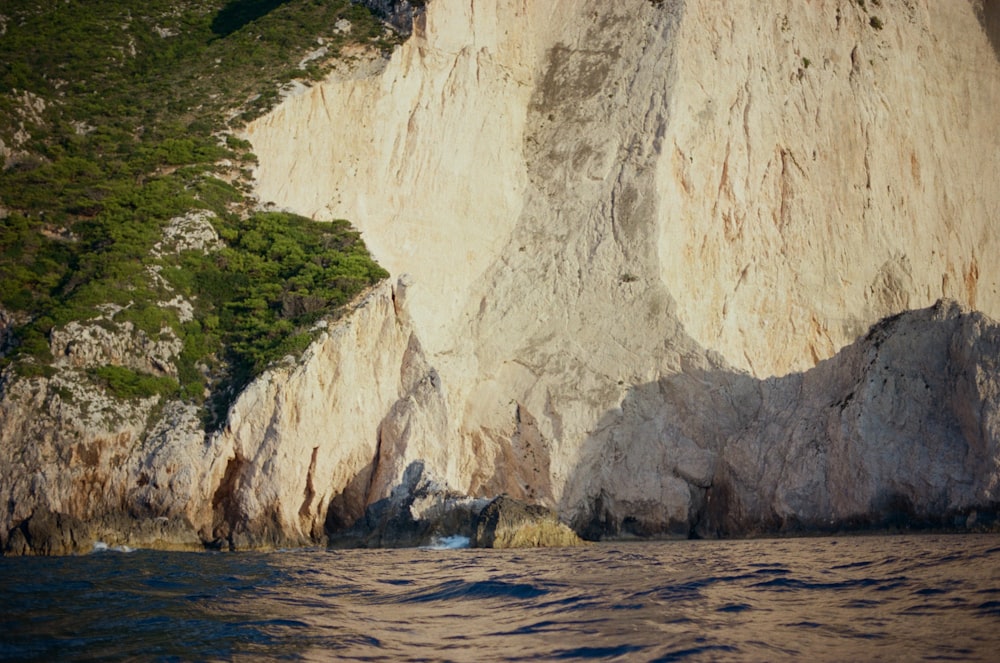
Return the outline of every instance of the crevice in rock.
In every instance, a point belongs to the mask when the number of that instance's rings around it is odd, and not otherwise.
[[[310,463],[306,477],[306,483],[304,491],[304,499],[299,511],[299,515],[304,523],[308,523],[312,516],[312,503],[315,497],[316,493],[314,485],[314,476],[316,468],[319,447],[313,447]]]
[[[241,516],[237,493],[239,489],[244,469],[248,464],[247,460],[237,454],[228,461],[223,478],[212,497],[213,519],[213,525],[211,534],[205,541],[205,545],[212,548],[233,547],[233,542],[232,538],[238,526]]]

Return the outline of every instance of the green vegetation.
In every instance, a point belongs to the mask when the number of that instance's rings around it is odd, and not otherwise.
[[[0,9],[0,278],[0,307],[27,321],[15,330],[17,345],[0,366],[15,362],[20,375],[50,375],[49,333],[70,321],[98,318],[107,303],[119,307],[106,324],[130,322],[154,338],[170,328],[183,342],[178,381],[110,366],[92,371],[91,378],[122,398],[172,394],[201,403],[207,390],[212,408],[223,407],[236,390],[278,357],[300,351],[311,340],[311,325],[387,274],[371,261],[357,233],[344,222],[321,224],[288,214],[254,212],[246,178],[256,161],[249,144],[231,133],[278,101],[281,86],[293,79],[315,80],[324,75],[343,47],[360,42],[385,51],[396,41],[363,6],[344,0],[7,0]],[[151,252],[170,220],[194,210],[207,210],[225,246],[216,251]],[[182,321],[177,311],[161,304],[180,294],[195,305],[195,320]],[[349,32],[334,27],[343,18],[351,23]]]
[[[881,19],[876,16],[870,16],[868,22],[871,27],[876,30],[883,30],[884,25]],[[859,7],[867,13],[868,11],[864,0],[856,0]],[[872,5],[875,7],[881,7],[881,0],[872,0]]]
[[[201,386],[197,363],[223,349],[232,371],[224,384],[227,393],[233,393],[278,358],[300,352],[313,340],[309,329],[319,318],[329,315],[366,287],[386,277],[387,273],[370,259],[358,234],[344,221],[321,224],[286,213],[258,213],[220,226],[221,233],[228,241],[227,247],[215,253],[186,252],[179,264],[162,272],[181,293],[199,304],[201,315],[181,327],[185,345],[179,368],[183,384],[190,385],[192,397]]]
[[[141,398],[146,398],[154,396],[166,396],[176,393],[178,385],[175,379],[167,377],[160,377],[142,374],[121,366],[108,365],[94,369],[91,373],[93,378],[115,396],[122,399]]]

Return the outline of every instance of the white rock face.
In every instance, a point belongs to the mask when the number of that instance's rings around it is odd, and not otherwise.
[[[963,3],[885,1],[866,10],[852,2],[728,3],[724,11],[712,2],[482,1],[435,0],[379,76],[360,79],[338,76],[285,104],[247,129],[260,160],[258,188],[261,198],[316,218],[347,217],[359,226],[377,259],[392,272],[413,274],[407,307],[428,362],[439,375],[444,404],[371,413],[392,436],[399,459],[430,456],[428,468],[469,494],[512,493],[558,506],[569,515],[611,490],[620,509],[646,510],[661,527],[686,521],[713,475],[723,440],[747,422],[735,413],[723,427],[708,424],[714,408],[685,400],[686,412],[670,412],[663,388],[692,390],[690,382],[670,376],[726,376],[721,402],[755,392],[733,368],[760,378],[806,369],[833,355],[881,317],[947,297],[1000,316],[997,263],[1000,198],[992,181],[1000,168],[1000,137],[995,128],[1000,99],[1000,66],[987,33],[992,8]],[[607,458],[631,462],[624,473]],[[407,461],[393,461],[396,480]],[[409,430],[406,447],[396,430]]]
[[[404,367],[421,362],[407,317],[399,312],[405,299],[401,290],[385,283],[372,291],[348,318],[336,324],[309,348],[298,364],[267,371],[243,392],[231,409],[227,426],[209,444],[215,450],[205,487],[215,492],[193,503],[192,519],[206,540],[226,540],[240,547],[271,544],[307,543],[323,539],[329,518],[331,525],[347,526],[363,513],[369,494],[373,501],[387,495],[375,495],[377,479],[372,476],[380,448],[380,419],[369,416],[373,412],[389,412],[396,404],[416,398],[424,378]]]
[[[613,209],[608,185],[637,178],[623,169],[642,158],[636,150],[643,140],[656,142],[644,163],[656,176],[639,198],[649,209],[642,236],[657,246],[650,266],[675,299],[685,328],[701,345],[721,352],[731,364],[762,376],[804,369],[833,354],[882,316],[949,297],[995,316],[1000,313],[998,277],[987,256],[997,247],[992,221],[1000,211],[991,181],[1000,166],[995,125],[1000,86],[997,61],[972,3],[890,2],[865,10],[850,2],[786,3],[762,11],[757,3],[741,2],[720,11],[714,3],[610,3],[457,2],[438,0],[427,8],[426,23],[374,80],[331,80],[258,122],[248,132],[261,159],[258,188],[263,198],[320,218],[347,217],[360,226],[377,257],[393,271],[411,273],[426,295],[414,296],[414,312],[428,345],[452,347],[455,311],[481,292],[468,292],[487,266],[509,258],[511,227],[558,228],[578,234],[562,199],[540,219],[525,210],[543,194],[525,181],[532,166],[552,156],[558,167],[533,174],[533,182],[567,190],[605,208],[592,211],[610,228],[623,209]]]
[[[377,259],[394,274],[293,364],[269,370],[236,400],[224,430],[206,440],[189,408],[170,403],[142,430],[154,404],[140,404],[122,421],[99,419],[81,428],[63,423],[64,378],[5,379],[1,444],[1,488],[11,508],[0,516],[0,548],[59,551],[80,537],[84,521],[108,543],[150,541],[247,547],[317,542],[353,527],[377,546],[416,539],[415,518],[463,518],[497,494],[546,505],[585,536],[688,536],[892,524],[896,518],[937,525],[987,523],[1000,501],[1000,327],[978,311],[999,318],[1000,132],[1000,5],[994,2],[917,0],[778,2],[680,0],[431,0],[413,23],[413,36],[384,63],[368,61],[290,97],[246,130],[260,161],[256,182],[261,201],[320,219],[350,218]],[[63,475],[67,460],[85,456],[90,492],[74,494],[82,468]],[[43,439],[26,458],[23,439]]]
[[[269,369],[242,393],[231,409],[227,428],[207,438],[196,407],[173,402],[157,411],[157,398],[123,402],[100,392],[69,366],[51,378],[18,379],[10,368],[0,376],[0,457],[11,460],[0,465],[0,487],[10,508],[0,513],[0,550],[21,552],[16,543],[27,538],[26,550],[63,553],[89,549],[93,540],[136,546],[175,547],[296,545],[324,540],[327,526],[348,526],[362,514],[377,482],[372,476],[379,449],[380,421],[365,414],[392,411],[395,404],[420,398],[421,385],[432,379],[421,375],[422,360],[407,317],[401,313],[404,291],[387,283],[372,290],[346,318],[332,324],[308,350],[300,363]]]
[[[666,200],[658,239],[664,280],[678,301],[678,312],[688,332],[703,345],[719,350],[732,364],[763,376],[808,368],[851,341],[878,318],[948,297],[996,316],[1000,313],[997,267],[989,257],[997,254],[1000,204],[991,183],[1000,166],[996,125],[1000,84],[996,57],[970,2],[899,2],[866,5],[850,2],[780,3],[763,8],[757,3],[729,3],[723,13],[709,3],[689,3],[680,31],[672,118],[664,142],[657,187]]]

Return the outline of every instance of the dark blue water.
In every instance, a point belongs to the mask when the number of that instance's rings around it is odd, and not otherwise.
[[[1000,535],[933,536],[929,535],[734,541],[603,544],[580,549],[509,551],[472,550],[306,551],[235,553],[100,552],[75,558],[9,558],[0,560],[0,658],[11,660],[296,660],[501,661],[597,659],[679,661],[726,660],[1000,660]]]

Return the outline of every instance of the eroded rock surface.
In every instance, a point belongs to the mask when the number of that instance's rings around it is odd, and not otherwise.
[[[573,525],[591,539],[605,536],[730,535],[841,530],[862,527],[938,526],[959,528],[993,523],[1000,503],[1000,379],[1000,326],[981,314],[962,309],[953,302],[941,302],[932,307],[895,316],[876,324],[865,337],[807,372],[763,380],[726,370],[690,371],[637,388],[601,424],[612,431],[593,451],[590,460],[570,482],[581,492]],[[656,441],[636,444],[643,433]]]
[[[404,36],[412,33],[414,21],[421,17],[428,0],[360,0],[367,6],[384,19]]]
[[[239,548],[321,542],[342,536],[364,545],[396,545],[462,529],[484,502],[500,494],[552,509],[586,538],[732,535],[910,524],[976,527],[993,519],[998,505],[998,353],[1000,196],[993,180],[1000,169],[1000,82],[995,3],[930,1],[729,3],[632,0],[432,0],[391,60],[337,72],[325,82],[295,94],[246,130],[260,161],[256,184],[261,199],[318,219],[350,218],[392,278],[312,346],[298,365],[275,367],[239,396],[221,433],[205,439],[183,407],[137,402],[116,421],[100,399],[72,399],[75,352],[64,353],[66,375],[3,380],[0,486],[9,505],[0,522],[0,545],[15,551],[59,551],[92,535],[115,543],[169,541]]]
[[[473,547],[494,548],[559,547],[579,545],[583,543],[579,536],[559,520],[554,512],[540,505],[530,504],[501,495],[483,508],[476,519],[474,537],[471,541]]]
[[[461,493],[489,496],[503,493],[552,506],[591,535],[686,536],[718,504],[731,457],[760,429],[781,438],[806,425],[786,413],[813,416],[793,386],[806,375],[837,376],[823,365],[882,317],[932,304],[943,296],[994,315],[1000,312],[997,268],[982,257],[996,251],[998,200],[988,179],[998,166],[994,125],[1000,75],[985,80],[973,70],[1000,73],[983,12],[966,3],[802,3],[717,5],[705,2],[442,2],[428,4],[424,24],[377,77],[360,81],[338,78],[288,102],[247,130],[261,161],[257,182],[261,196],[313,216],[353,218],[377,258],[393,272],[412,274],[408,307],[427,359],[438,377],[435,417],[390,412],[382,427],[391,432],[419,419],[424,430],[412,441],[431,439],[448,457],[427,456],[427,467]],[[763,403],[771,403],[777,423],[753,422]],[[409,446],[404,464],[424,457]],[[762,452],[749,467],[773,462]],[[715,523],[705,531],[741,531]]]

